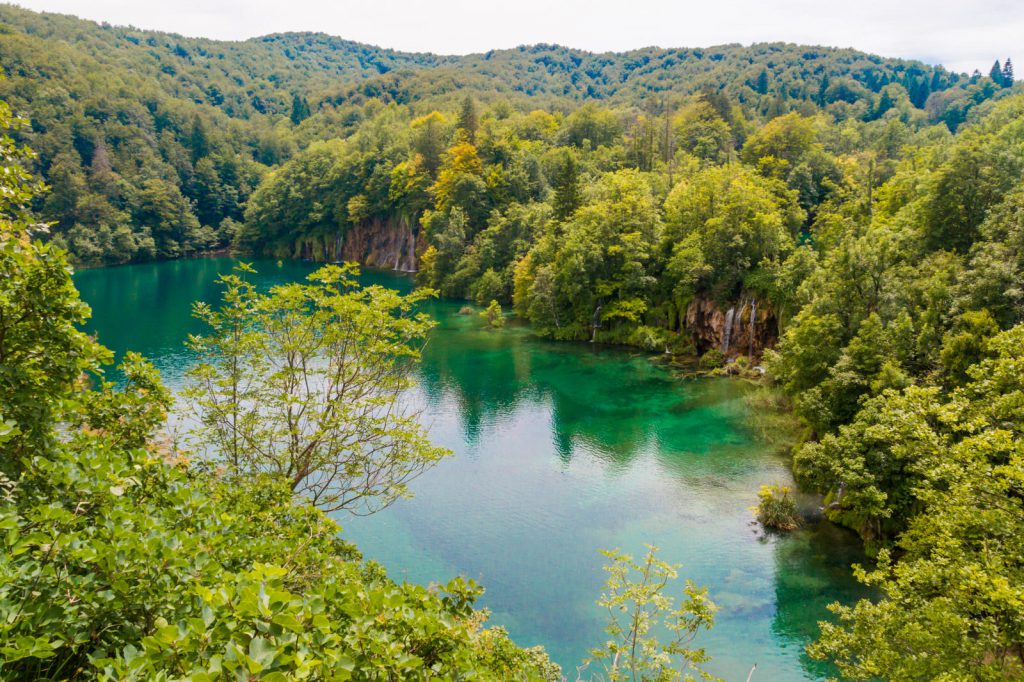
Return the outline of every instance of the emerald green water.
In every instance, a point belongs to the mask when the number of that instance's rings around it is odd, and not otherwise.
[[[679,380],[646,357],[584,344],[546,343],[515,324],[500,331],[485,330],[477,316],[458,316],[459,303],[440,301],[426,307],[439,323],[425,350],[413,399],[421,404],[432,438],[456,454],[414,482],[415,497],[369,518],[340,518],[345,536],[387,567],[394,578],[423,583],[444,581],[460,573],[478,580],[488,589],[481,602],[522,646],[542,644],[568,672],[603,638],[601,612],[594,604],[603,583],[601,547],[641,553],[646,542],[660,546],[663,559],[683,564],[679,574],[707,587],[720,608],[715,628],[698,641],[713,656],[711,671],[730,680],[743,680],[756,662],[756,681],[823,679],[829,670],[808,660],[803,651],[832,600],[849,601],[863,594],[850,576],[850,563],[862,560],[855,539],[827,524],[817,524],[783,537],[761,537],[749,511],[761,483],[792,481],[784,457],[759,439],[745,395],[751,388],[733,380]],[[178,388],[192,359],[181,343],[188,333],[203,331],[189,315],[192,300],[217,301],[216,275],[231,268],[228,258],[180,261],[84,271],[74,278],[94,314],[89,328],[119,354],[130,348],[151,357],[170,386]],[[262,285],[301,278],[315,267],[306,263],[256,262]],[[409,279],[388,273],[369,273],[363,279],[407,290]]]

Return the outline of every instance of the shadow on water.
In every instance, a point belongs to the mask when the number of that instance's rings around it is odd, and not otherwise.
[[[775,543],[775,559],[778,570],[775,588],[776,611],[772,621],[772,631],[780,641],[810,642],[816,639],[819,633],[818,620],[835,620],[827,610],[828,605],[837,601],[848,604],[864,598],[876,597],[875,591],[851,579],[851,565],[856,564],[869,565],[855,533],[820,519],[799,533]],[[810,677],[819,678],[838,674],[833,665],[809,659],[805,652],[801,652],[801,664]],[[816,619],[808,614],[819,614]]]

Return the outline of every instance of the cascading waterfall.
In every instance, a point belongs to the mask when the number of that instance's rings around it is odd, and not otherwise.
[[[756,311],[756,299],[751,299],[751,308],[749,320],[749,348],[748,355],[751,359],[753,358],[755,337]]]
[[[723,354],[727,354],[729,350],[732,331],[735,315],[735,307],[730,307],[726,314],[725,321],[723,344],[722,350]]]

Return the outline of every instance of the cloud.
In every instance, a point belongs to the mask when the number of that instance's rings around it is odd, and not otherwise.
[[[528,0],[494,2],[489,0],[334,0],[175,0],[20,0],[28,8],[74,14],[96,20],[221,39],[241,39],[281,31],[321,31],[350,39],[405,50],[460,54],[546,41],[596,51],[619,51],[646,46],[691,47],[740,42],[782,41],[850,47],[886,56],[912,58],[945,65],[958,71],[987,70],[994,59],[1010,57],[1024,34],[1024,3],[1001,0],[952,1],[948,0],[720,0]]]

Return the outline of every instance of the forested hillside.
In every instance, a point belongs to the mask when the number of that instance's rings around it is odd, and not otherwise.
[[[839,49],[778,44],[690,49],[645,49],[619,54],[595,54],[545,44],[459,57],[395,52],[319,34],[280,34],[238,42],[221,42],[106,25],[4,5],[0,7],[0,62],[8,78],[0,83],[0,95],[33,124],[18,136],[40,153],[34,169],[53,189],[38,210],[55,224],[53,234],[80,264],[91,265],[176,257],[230,245],[237,236],[250,195],[267,173],[317,141],[347,138],[358,129],[414,122],[436,109],[451,121],[467,93],[492,108],[495,119],[533,117],[532,126],[546,126],[544,147],[579,147],[583,140],[610,150],[599,169],[636,167],[648,172],[657,154],[667,162],[696,145],[718,145],[720,156],[738,148],[752,130],[774,117],[793,111],[833,122],[868,122],[897,118],[911,130],[937,122],[956,130],[973,107],[1000,94],[1003,80],[952,73],[938,67]],[[664,128],[692,105],[698,93],[714,103],[729,132],[689,129],[684,140]],[[568,115],[589,104],[588,122],[570,132],[565,124]],[[442,151],[450,145],[451,125],[436,140]],[[551,115],[555,123],[540,123],[537,111]]]

